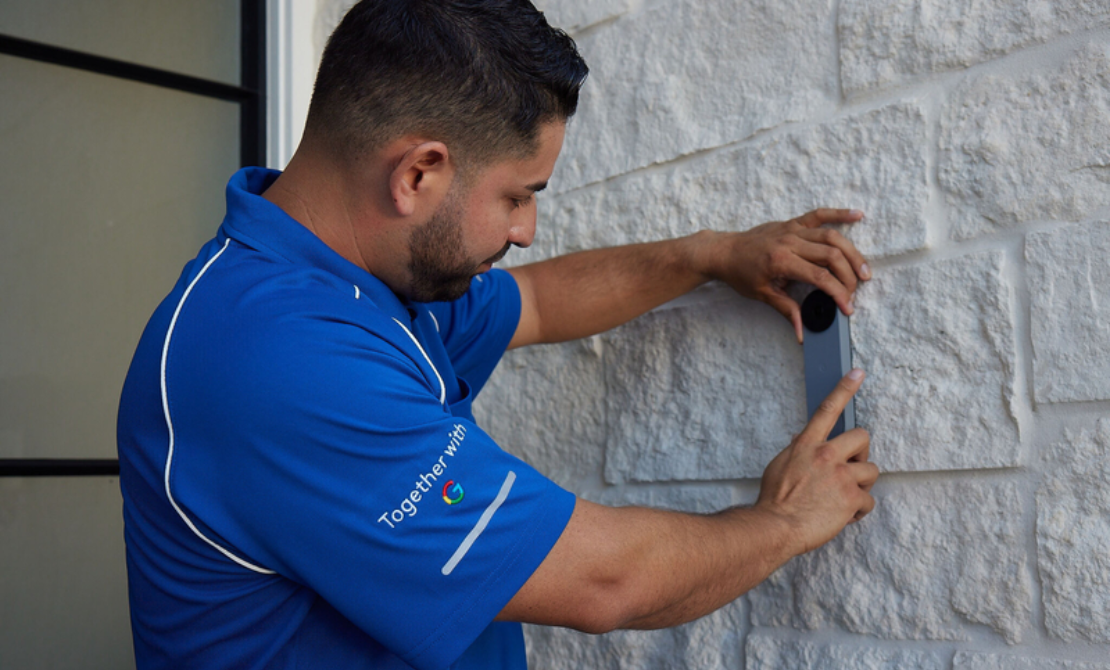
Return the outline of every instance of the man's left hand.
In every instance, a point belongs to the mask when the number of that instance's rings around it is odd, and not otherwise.
[[[855,223],[863,219],[863,213],[858,210],[822,208],[790,220],[766,223],[744,232],[725,234],[708,242],[713,246],[710,276],[725,282],[742,295],[765,302],[781,313],[793,324],[799,344],[803,337],[800,305],[784,291],[789,281],[800,281],[812,284],[829,294],[847,316],[853,313],[852,298],[859,280],[869,280],[872,274],[864,258],[854,245],[836,230],[820,227],[824,224]]]

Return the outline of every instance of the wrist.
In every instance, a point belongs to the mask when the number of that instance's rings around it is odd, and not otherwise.
[[[776,557],[780,565],[799,555],[805,554],[809,550],[805,543],[803,528],[791,516],[765,503],[757,502],[753,507],[749,508],[754,518],[763,530],[763,536],[767,545],[771,549],[770,553]]]
[[[685,238],[687,252],[686,256],[689,269],[700,276],[704,282],[719,278],[724,233],[706,229],[690,235]]]

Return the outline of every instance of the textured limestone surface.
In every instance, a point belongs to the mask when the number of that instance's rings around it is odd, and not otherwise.
[[[941,121],[939,182],[947,194],[954,238],[964,239],[1029,221],[1045,220],[1072,221],[1083,219],[1110,205],[1110,42],[1090,43],[1062,65],[1010,75],[988,75],[976,78],[954,92]]]
[[[1028,285],[1031,298],[1031,322],[1034,351],[1033,361],[1035,398],[1039,402],[1110,400],[1110,304],[1110,220],[1084,225],[1067,226],[1050,232],[1031,233],[1026,240],[1026,256],[1028,263]]]
[[[1032,587],[1023,540],[1025,534],[1020,512],[1022,505],[1017,486],[1012,483],[915,483],[893,487],[880,480],[874,490],[878,505],[866,519],[849,527],[826,546],[793,560],[749,594],[753,625],[815,629],[837,629],[889,639],[916,640],[968,640],[967,624],[985,624],[1011,643],[1019,642],[1030,621]]]
[[[1041,43],[1054,37],[1110,23],[1110,8],[1104,0],[1011,0],[1007,1],[977,0],[955,3],[944,0],[846,0],[840,4],[839,23],[841,73],[844,90],[851,93],[901,82],[919,75],[964,68],[1008,53],[1024,46]]]
[[[589,635],[566,629],[525,626],[529,666],[535,670],[626,670],[632,668],[639,670],[671,670],[675,668],[696,668],[700,670],[736,670],[743,667],[741,652],[743,645],[743,601],[737,601],[711,614],[681,627],[654,631],[619,631],[599,636]]]
[[[835,103],[836,83],[835,34],[831,28],[832,0],[783,0],[772,3],[736,3],[731,0],[680,0],[647,7],[583,37],[578,44],[592,71],[567,137],[565,154],[552,181],[553,189],[566,190],[654,163],[746,138],[761,130],[812,116]]]
[[[788,219],[820,206],[861,208],[869,218],[863,223],[841,229],[862,252],[874,258],[922,249],[926,246],[926,222],[923,213],[928,203],[926,149],[927,131],[924,113],[916,102],[906,101],[795,131],[784,132],[768,140],[718,152],[661,169],[638,173],[561,196],[541,198],[536,244],[528,255],[534,259],[577,250],[684,235],[700,229],[745,230],[766,221]]]
[[[848,668],[855,670],[942,670],[947,667],[939,655],[933,652],[830,644],[818,644],[796,640],[777,639],[753,632],[747,639],[745,650],[747,670],[780,670],[784,669],[829,670],[842,670]]]
[[[539,9],[545,13],[545,17],[550,25],[571,33],[593,25],[619,16],[629,11],[632,7],[632,0],[537,0],[534,4]]]
[[[557,483],[571,490],[579,489],[583,480],[596,479],[604,456],[605,429],[603,400],[605,396],[600,343],[596,338],[563,344],[535,346],[508,352],[473,405],[476,421],[506,450],[522,458]]]
[[[1036,493],[1038,563],[1041,577],[1046,628],[1051,636],[1064,640],[1110,643],[1110,496],[1110,418],[1099,419],[1096,431],[1066,432],[1065,439],[1049,448],[1045,461],[1048,474]]]
[[[1018,427],[1011,407],[1014,395],[1015,337],[1011,300],[1012,288],[1002,277],[1003,255],[999,252],[981,252],[951,259],[882,271],[857,292],[857,312],[850,320],[855,364],[869,373],[857,397],[857,423],[871,431],[871,458],[885,471],[943,470],[1014,466],[1019,463]]]
[[[706,182],[715,185],[719,203],[737,205],[736,219],[748,225],[793,217],[818,207],[859,208],[867,214],[866,221],[840,229],[870,259],[924,249],[927,245],[925,211],[929,198],[926,155],[928,133],[924,111],[916,101],[906,101],[795,131],[736,152],[736,168],[730,171],[726,165],[707,174]]]
[[[607,424],[605,479],[613,483],[628,481],[709,480],[759,476],[768,461],[790,441],[790,436],[805,424],[805,404],[802,353],[786,320],[767,306],[738,298],[649,314],[606,336]]]
[[[1110,670],[1110,663],[1084,662],[1026,656],[987,654],[983,653],[957,652],[954,661],[954,670]]]

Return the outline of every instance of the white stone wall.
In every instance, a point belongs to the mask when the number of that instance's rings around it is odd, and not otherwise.
[[[860,291],[852,324],[855,362],[870,372],[859,398],[859,420],[872,431],[873,457],[886,473],[876,486],[877,510],[830,544],[785,566],[756,590],[713,615],[675,630],[590,636],[565,630],[528,628],[533,670],[588,668],[1034,670],[1110,670],[1110,0],[541,0],[551,22],[572,33],[593,70],[550,189],[542,195],[536,244],[506,260],[521,263],[580,249],[676,236],[707,227],[737,230],[825,205],[862,208],[868,220],[844,231],[871,259],[876,278]],[[710,285],[614,332],[580,342],[511,352],[475,407],[480,422],[501,443],[580,496],[610,504],[641,504],[704,512],[754,500],[762,467],[804,423],[803,362],[789,325],[769,308]],[[318,21],[309,27],[318,46],[351,0],[318,0]]]
[[[706,227],[737,230],[825,205],[862,208],[869,217],[846,233],[871,258],[876,279],[861,290],[852,324],[855,361],[870,374],[859,399],[859,421],[873,433],[873,457],[886,474],[876,487],[877,511],[824,548],[788,564],[763,585],[717,614],[676,630],[591,636],[558,629],[528,629],[533,669],[818,668],[1110,670],[1110,1],[1097,0],[545,0],[548,18],[574,35],[592,70],[549,192],[543,194],[536,245],[507,259],[519,263],[585,248],[681,235]],[[582,497],[613,504],[646,504],[705,512],[754,499],[762,467],[804,423],[803,362],[788,323],[770,309],[709,286],[616,331],[583,342],[511,352],[478,402],[479,421],[503,444]]]

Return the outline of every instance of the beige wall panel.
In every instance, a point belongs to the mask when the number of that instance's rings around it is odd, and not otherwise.
[[[76,478],[0,478],[0,603],[0,668],[22,669],[47,668],[54,670],[99,668],[124,669],[134,666],[127,600],[122,513],[118,479],[113,477],[84,477]]]
[[[238,164],[238,105],[10,57],[0,56],[0,175],[0,360],[0,458],[110,458],[115,456],[115,420],[119,394],[130,359],[147,318],[201,244],[215,233],[224,213],[223,186]]]
[[[239,18],[240,3],[236,0],[96,0],[6,0],[0,3],[0,33],[53,45],[238,85],[240,79]]]

